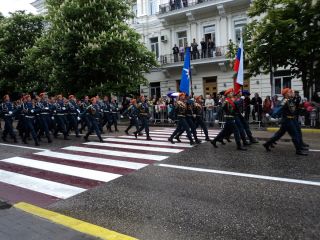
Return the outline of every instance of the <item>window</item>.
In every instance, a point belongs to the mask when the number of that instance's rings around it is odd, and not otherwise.
[[[215,25],[208,25],[210,26],[205,26],[203,27],[204,37],[205,41],[208,42],[210,38],[214,44],[215,46]]]
[[[150,43],[151,51],[155,53],[157,59],[158,57],[159,59],[159,48],[158,37],[153,37],[155,38],[150,38]]]
[[[148,0],[148,11],[149,15],[153,15],[156,14],[156,9],[157,7],[156,0]]]
[[[178,45],[179,47],[183,47],[186,46],[187,42],[187,32],[185,31],[181,31],[183,32],[177,32]]]
[[[290,71],[277,71],[274,73],[274,77],[273,86],[274,91],[273,95],[281,95],[281,92],[283,88],[291,88],[291,84],[292,78],[290,75]]]
[[[153,82],[155,83],[150,83],[150,96],[153,97],[159,98],[161,96],[160,83],[161,82]]]
[[[234,33],[235,41],[238,45],[242,36],[242,32],[244,31],[244,27],[245,27],[247,22],[246,19],[242,19],[234,21],[234,27],[235,31]]]
[[[137,17],[137,4],[133,4],[132,7],[132,11],[135,17]]]

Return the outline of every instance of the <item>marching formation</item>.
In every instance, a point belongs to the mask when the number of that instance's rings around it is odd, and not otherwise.
[[[102,100],[97,96],[90,99],[87,95],[83,101],[78,101],[74,95],[70,95],[68,99],[60,95],[49,98],[46,93],[42,93],[33,100],[30,95],[25,95],[18,101],[14,103],[10,101],[10,96],[6,94],[3,98],[3,102],[0,106],[0,112],[4,122],[4,129],[2,135],[2,140],[7,142],[7,136],[10,135],[14,142],[18,142],[17,137],[13,128],[13,120],[18,119],[17,127],[18,133],[24,143],[26,144],[31,135],[36,146],[39,146],[42,137],[46,137],[48,142],[52,143],[52,136],[57,139],[59,132],[62,133],[65,140],[69,140],[68,136],[72,130],[78,138],[80,134],[87,127],[87,132],[84,138],[87,142],[91,133],[95,132],[101,142],[103,142],[101,134],[105,125],[110,132],[113,125],[116,131],[118,131],[117,122],[119,108],[117,102],[113,98],[110,102],[107,96]]]

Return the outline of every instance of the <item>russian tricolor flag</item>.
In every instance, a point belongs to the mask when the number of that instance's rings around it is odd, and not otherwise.
[[[243,54],[244,56],[243,43],[242,38],[241,38],[235,61],[234,66],[234,70],[236,73],[236,77],[234,81],[234,91],[236,92],[240,91],[242,84],[243,86],[244,78],[244,71]]]

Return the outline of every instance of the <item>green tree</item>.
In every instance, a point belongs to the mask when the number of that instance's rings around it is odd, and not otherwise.
[[[249,15],[252,21],[247,25],[244,38],[246,42],[245,47],[247,56],[250,60],[250,64],[248,65],[248,69],[251,75],[256,75],[260,73],[270,73],[271,69],[284,68],[291,70],[291,75],[302,79],[305,96],[309,96],[309,89],[315,85],[318,90],[320,89],[319,79],[320,49],[320,1],[304,0],[254,0],[249,10]]]
[[[137,89],[139,85],[147,82],[143,74],[149,71],[153,67],[157,65],[154,54],[148,51],[144,45],[140,42],[140,35],[130,28],[127,22],[132,16],[129,3],[123,0],[93,0],[89,1],[81,0],[47,0],[47,5],[48,11],[47,18],[48,28],[45,34],[39,39],[34,48],[30,50],[27,62],[37,62],[36,67],[37,77],[55,92],[84,94],[109,93],[125,93]]]
[[[0,84],[0,88],[5,92],[20,91],[25,90],[24,85],[31,80],[26,74],[25,67],[23,60],[26,54],[28,48],[32,47],[36,39],[41,35],[43,28],[42,17],[31,14],[27,14],[23,11],[19,11],[12,13],[7,17],[0,16]]]

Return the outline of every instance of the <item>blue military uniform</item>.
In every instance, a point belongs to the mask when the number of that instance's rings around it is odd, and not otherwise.
[[[52,118],[51,120],[52,112],[52,106],[49,102],[45,100],[42,100],[37,103],[37,106],[39,110],[39,116],[41,131],[43,131],[45,134],[47,138],[49,143],[53,142],[52,141],[50,135],[50,128],[52,125]]]
[[[33,102],[29,101],[25,103],[23,103],[23,110],[25,114],[24,122],[25,126],[25,132],[23,137],[23,141],[26,145],[27,141],[27,138],[29,134],[30,132],[31,134],[36,146],[40,146],[39,145],[37,134],[35,128],[35,121],[36,115],[39,111],[40,113],[40,109],[36,107],[36,106]]]
[[[89,136],[94,130],[101,143],[104,140],[102,139],[100,130],[99,125],[101,108],[100,107],[98,104],[92,104],[88,106],[86,110],[86,113],[88,113],[88,118],[90,122],[90,128],[88,128],[88,131],[84,137],[85,140],[88,141]]]
[[[129,133],[128,131],[132,128],[130,127],[135,126],[137,131],[139,130],[138,117],[138,107],[137,109],[136,105],[132,104],[123,112],[123,115],[127,115],[130,120],[130,124],[129,125],[125,131],[126,134],[130,134]]]
[[[63,100],[59,100],[55,103],[54,103],[53,107],[55,115],[54,114],[55,120],[57,125],[54,134],[54,136],[57,137],[58,131],[61,131],[63,133],[65,141],[66,140],[68,140],[67,135],[67,125],[68,125],[66,117],[67,109],[65,105]]]
[[[2,137],[3,141],[7,141],[6,138],[8,134],[12,137],[15,143],[17,142],[17,139],[15,134],[13,130],[13,120],[15,116],[17,110],[14,107],[12,103],[13,102],[8,101],[1,103],[1,107],[0,110],[3,117],[5,123]]]
[[[78,124],[78,116],[80,112],[79,108],[75,101],[71,99],[68,103],[66,107],[68,112],[67,118],[69,122],[69,127],[67,130],[68,134],[70,131],[72,127],[76,134],[76,137],[80,137],[79,133]]]
[[[141,122],[141,126],[138,130],[134,132],[135,137],[137,138],[138,133],[142,132],[142,131],[144,128],[147,136],[147,140],[152,140],[149,134],[149,117],[150,119],[149,108],[148,103],[144,101],[145,102],[142,102],[138,103],[137,107],[138,113],[139,118]]]

